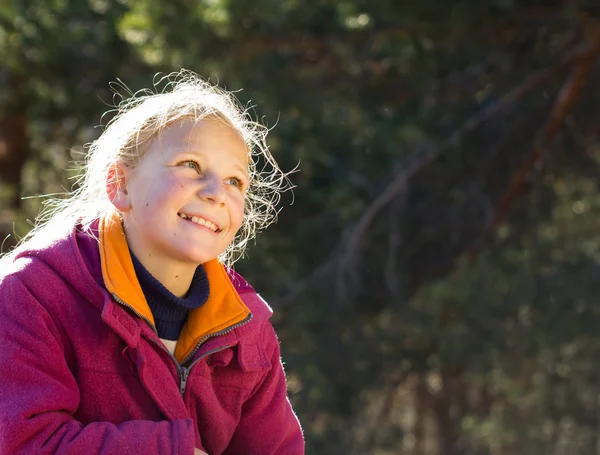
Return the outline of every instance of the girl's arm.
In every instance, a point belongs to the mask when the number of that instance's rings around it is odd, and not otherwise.
[[[264,330],[263,340],[266,346],[265,350],[271,362],[271,367],[266,373],[242,408],[242,417],[230,444],[223,455],[304,455],[304,443],[302,431],[298,420],[293,411],[287,396],[286,379],[280,356],[280,351],[277,337],[271,324],[267,323]]]
[[[195,432],[192,419],[160,422],[137,420],[115,425],[108,422],[96,422],[85,425],[72,418],[80,403],[80,394],[77,382],[67,364],[63,343],[57,326],[50,315],[19,278],[13,275],[0,282],[0,453],[13,454],[100,454],[104,455],[142,453],[146,455],[193,455],[195,445]]]

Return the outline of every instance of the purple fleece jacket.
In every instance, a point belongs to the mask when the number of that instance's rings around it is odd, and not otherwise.
[[[305,453],[302,432],[286,396],[286,385],[277,339],[269,320],[271,310],[246,282],[237,275],[230,275],[240,297],[254,315],[250,322],[226,334],[209,339],[195,354],[193,367],[188,372],[181,369],[161,346],[156,334],[149,325],[116,302],[104,288],[97,241],[87,234],[74,230],[23,251],[10,263],[3,261],[0,275],[0,454],[97,454],[192,455],[196,446],[211,455],[229,454],[234,455],[299,455]]]

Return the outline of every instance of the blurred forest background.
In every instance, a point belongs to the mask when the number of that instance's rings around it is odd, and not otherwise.
[[[119,77],[133,90],[151,86],[154,74],[188,68],[237,93],[240,101],[256,105],[254,116],[272,127],[270,148],[284,169],[301,168],[292,178],[298,188],[286,195],[278,223],[262,234],[237,267],[275,308],[274,322],[281,338],[291,397],[305,429],[308,454],[325,455],[583,455],[600,454],[600,275],[600,64],[600,1],[534,0],[253,0],[1,0],[0,5],[0,232],[5,252],[34,220],[42,200],[31,196],[63,192],[73,184],[73,162],[83,159],[84,145],[100,135],[101,114],[113,103],[109,83]]]

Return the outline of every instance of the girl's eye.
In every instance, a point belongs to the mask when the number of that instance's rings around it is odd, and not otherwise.
[[[240,189],[244,188],[243,187],[243,183],[239,178],[233,177],[231,177],[226,180],[227,184],[231,185]]]
[[[200,172],[200,168],[198,164],[194,161],[189,160],[187,161],[182,162],[182,165],[189,168],[194,170],[198,172]]]

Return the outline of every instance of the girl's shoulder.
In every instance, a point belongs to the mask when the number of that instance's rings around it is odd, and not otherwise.
[[[235,289],[242,300],[250,310],[255,318],[262,320],[267,320],[272,316],[273,311],[269,304],[261,297],[244,277],[229,267],[226,267],[227,274]]]
[[[5,256],[1,261],[0,276],[15,274],[20,275],[34,273],[39,270],[43,270],[45,266],[53,263],[57,261],[61,262],[65,262],[71,259],[72,253],[71,239],[73,233],[68,231],[58,232],[47,229],[43,229],[27,240]]]
[[[235,288],[238,293],[249,292],[254,292],[253,288],[247,280],[241,275],[231,268],[226,266],[225,269],[231,281]]]
[[[93,279],[87,271],[87,267],[80,250],[77,227],[73,226],[72,228],[58,231],[42,230],[0,261],[0,292],[7,283],[21,282],[36,295],[48,296],[59,288],[68,287],[78,290],[88,288],[93,284]]]

